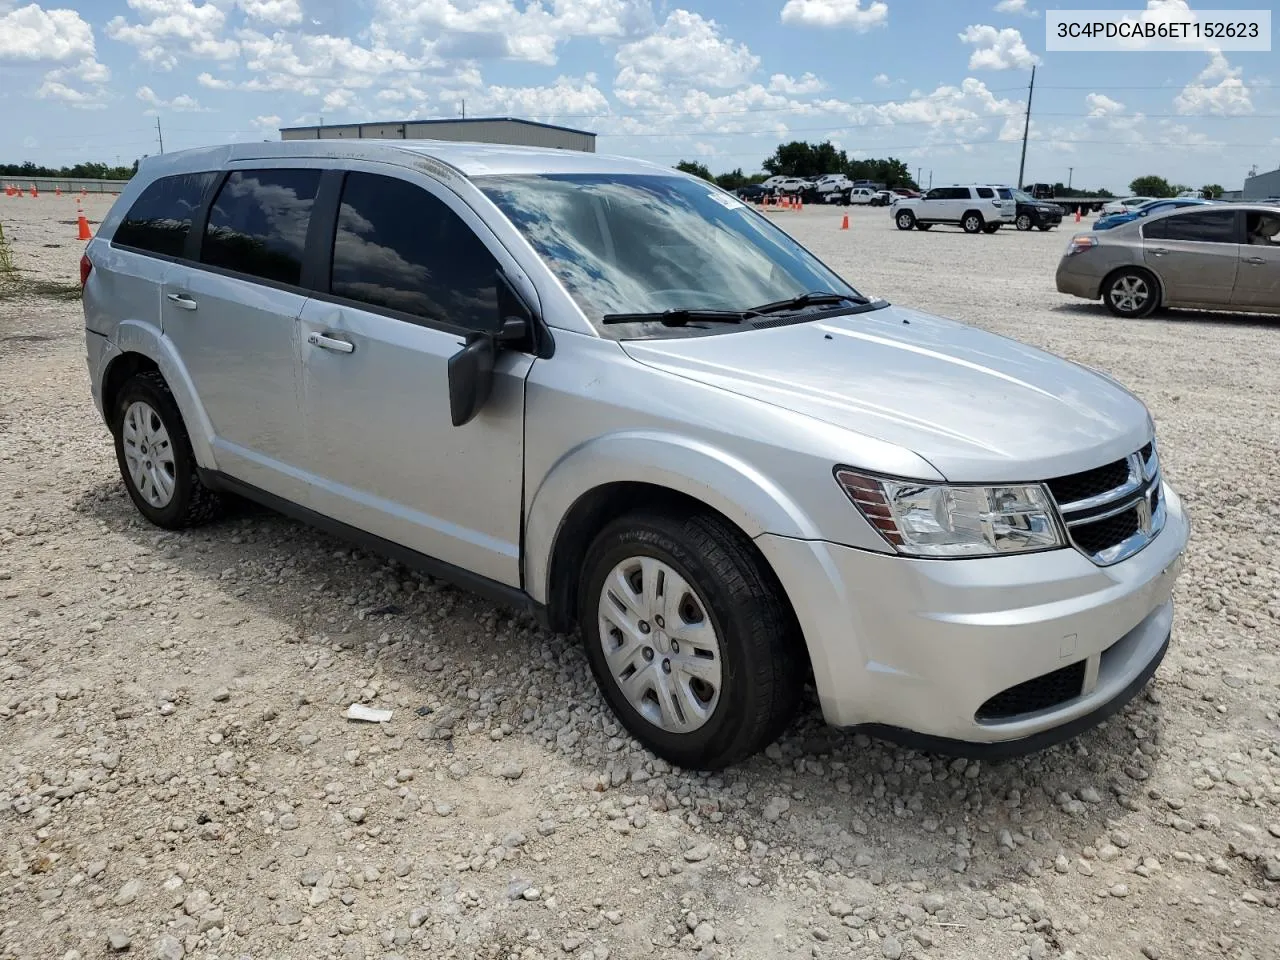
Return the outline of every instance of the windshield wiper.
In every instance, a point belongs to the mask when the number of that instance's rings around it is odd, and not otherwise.
[[[656,322],[668,327],[684,327],[691,321],[726,323],[741,323],[748,316],[748,312],[711,309],[687,308],[671,308],[663,311],[608,314],[603,316],[601,322],[607,325],[637,322]]]
[[[748,309],[747,314],[765,314],[797,309],[807,306],[814,305],[848,303],[858,305],[865,305],[871,302],[864,297],[825,291],[811,291],[792,298],[764,304]]]

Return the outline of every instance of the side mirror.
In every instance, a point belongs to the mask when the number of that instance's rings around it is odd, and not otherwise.
[[[450,357],[448,364],[448,387],[452,423],[456,428],[470,422],[479,412],[487,401],[491,392],[493,380],[493,370],[497,349],[494,336],[476,333],[459,352]]]

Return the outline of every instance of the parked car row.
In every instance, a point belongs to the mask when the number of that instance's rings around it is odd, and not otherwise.
[[[830,174],[810,178],[774,176],[758,184],[744,186],[735,191],[739,198],[751,202],[761,202],[765,199],[786,196],[796,197],[807,203],[823,203],[849,205],[888,206],[898,197],[917,197],[920,192],[905,188],[885,189],[883,184],[865,180],[851,180],[843,174]]]

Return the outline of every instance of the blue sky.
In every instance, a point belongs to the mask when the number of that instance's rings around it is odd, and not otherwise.
[[[1275,53],[1209,52],[1045,53],[1043,8],[1038,0],[407,0],[90,0],[71,7],[54,0],[0,0],[0,160],[64,164],[90,159],[127,162],[156,150],[155,121],[161,120],[166,150],[234,140],[275,138],[280,125],[457,116],[465,99],[467,116],[516,115],[597,131],[599,150],[668,162],[696,158],[718,173],[738,166],[751,173],[782,139],[830,139],[856,156],[897,156],[936,182],[1015,180],[1030,66],[1038,63],[1026,180],[1072,181],[1121,191],[1134,176],[1152,172],[1195,186],[1212,181],[1237,189],[1251,166],[1280,167],[1280,59]],[[1140,9],[1144,1],[1086,0],[1074,7]],[[1195,3],[1197,11],[1248,6],[1230,0]],[[1185,6],[1182,0],[1149,0],[1148,7]]]

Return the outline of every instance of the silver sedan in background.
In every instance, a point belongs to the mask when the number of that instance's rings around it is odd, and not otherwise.
[[[1221,206],[1185,208],[1138,220],[1101,232],[1074,235],[1057,268],[1056,283],[1058,291],[1087,299],[1101,299],[1114,315],[1130,318],[1146,316],[1159,307],[1168,307],[1280,314],[1280,205],[1256,204],[1234,204]]]

